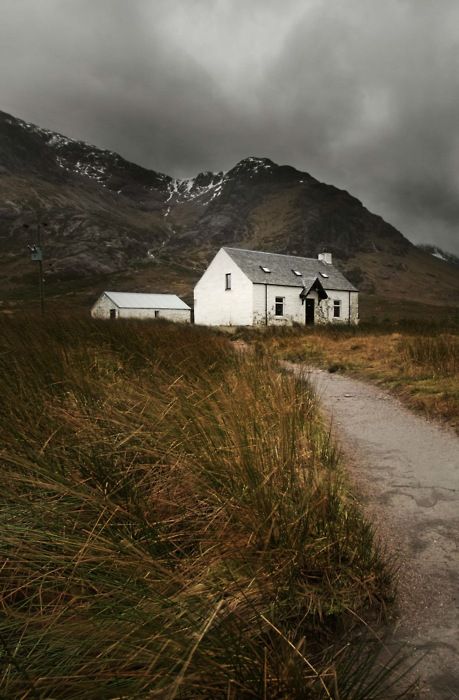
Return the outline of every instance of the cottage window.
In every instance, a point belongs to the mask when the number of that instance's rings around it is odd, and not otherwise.
[[[341,300],[335,299],[333,302],[333,314],[334,318],[340,318],[341,316]]]
[[[231,290],[231,273],[226,273],[225,276],[225,290]]]
[[[265,273],[271,273],[271,272],[270,268],[264,266],[260,266],[261,270]]]
[[[154,317],[157,318],[158,318],[160,314],[159,311],[160,310],[155,310],[154,313]]]
[[[284,297],[276,297],[275,300],[275,315],[278,316],[283,316],[284,314]]]
[[[302,272],[294,269],[292,269],[293,274],[296,276],[300,277],[302,276]]]

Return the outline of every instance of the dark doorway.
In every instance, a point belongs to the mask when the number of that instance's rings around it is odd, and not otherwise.
[[[315,299],[305,299],[305,319],[306,325],[313,325],[315,318]]]
[[[114,308],[110,309],[110,319],[115,319],[117,315],[116,313],[116,309],[112,309]]]

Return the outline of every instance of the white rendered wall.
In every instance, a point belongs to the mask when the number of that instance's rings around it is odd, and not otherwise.
[[[351,324],[359,324],[359,313],[358,296],[358,292],[351,292],[350,298],[351,306],[350,310],[351,320]]]
[[[275,285],[267,285],[267,307],[268,325],[290,325],[293,323],[305,324],[305,318],[306,308],[300,297],[302,287],[294,287]],[[264,325],[266,322],[265,303],[265,285],[259,284],[253,284],[254,296],[254,308],[253,321],[254,325]],[[320,311],[322,307],[322,301],[319,306],[317,292],[311,292],[307,298],[315,300],[315,322],[319,322]],[[281,317],[275,315],[275,297],[284,297],[284,315]]]
[[[305,305],[301,303],[300,295],[301,287],[292,287],[276,285],[271,285],[253,284],[254,296],[254,312],[253,317],[255,325],[264,325],[266,321],[265,300],[265,295],[267,290],[267,307],[268,325],[280,325],[291,324],[294,322],[305,324]],[[284,315],[280,317],[275,316],[275,297],[284,297]]]
[[[267,290],[268,297],[267,301],[268,319],[268,325],[290,325],[294,323],[305,324],[305,306],[301,302],[300,293],[302,288],[296,287],[288,287],[272,285],[268,285]],[[349,323],[349,291],[341,291],[326,290],[329,298],[319,302],[317,292],[311,292],[307,298],[315,300],[315,323]],[[265,285],[259,284],[253,284],[253,325],[265,325]],[[358,292],[350,292],[351,302],[351,323],[358,323]],[[277,296],[284,297],[284,317],[275,317],[275,300]],[[339,318],[335,318],[333,314],[333,302],[336,299],[341,301],[341,314]]]
[[[322,303],[324,314],[323,318],[317,320],[319,322],[328,323],[349,323],[349,321],[354,324],[358,324],[358,292],[354,292],[331,290],[326,289],[329,298]],[[334,317],[334,300],[341,300],[341,312],[340,317]]]
[[[161,309],[157,310],[153,309],[133,309],[121,308],[119,311],[119,318],[144,319],[154,319],[156,318],[165,319],[176,322],[190,322],[190,310],[170,309]],[[155,314],[157,311],[157,317]]]
[[[252,283],[225,251],[220,250],[194,288],[194,319],[196,324],[207,325],[252,325],[253,314],[252,309]],[[225,290],[225,277],[226,273],[231,273],[231,290]]]
[[[104,294],[102,294],[91,309],[91,315],[93,318],[106,319],[110,318],[110,309],[117,308],[115,304]]]

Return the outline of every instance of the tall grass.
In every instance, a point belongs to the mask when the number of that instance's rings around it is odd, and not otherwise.
[[[391,688],[398,674],[397,661],[382,666],[372,645],[349,645],[349,621],[369,609],[381,612],[392,593],[390,578],[374,544],[372,532],[349,493],[337,453],[319,418],[315,397],[307,385],[277,372],[267,359],[233,353],[229,341],[198,328],[184,328],[164,323],[101,323],[55,319],[41,322],[7,319],[0,326],[1,547],[0,692],[4,697],[39,698],[385,698],[397,696]]]
[[[406,365],[421,369],[435,375],[444,376],[457,374],[459,370],[459,337],[455,335],[441,334],[434,336],[405,337],[400,343],[399,346],[402,358]]]

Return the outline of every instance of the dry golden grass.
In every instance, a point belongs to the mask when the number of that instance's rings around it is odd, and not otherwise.
[[[380,700],[399,696],[392,686],[394,666],[381,665],[370,635],[349,636],[349,621],[382,612],[392,593],[391,577],[349,487],[337,452],[319,417],[315,397],[307,384],[280,373],[267,357],[234,352],[228,339],[200,328],[161,323],[107,323],[73,319],[29,320],[2,318],[0,338],[0,467],[2,503],[0,510],[0,695],[10,698],[233,698]]]

